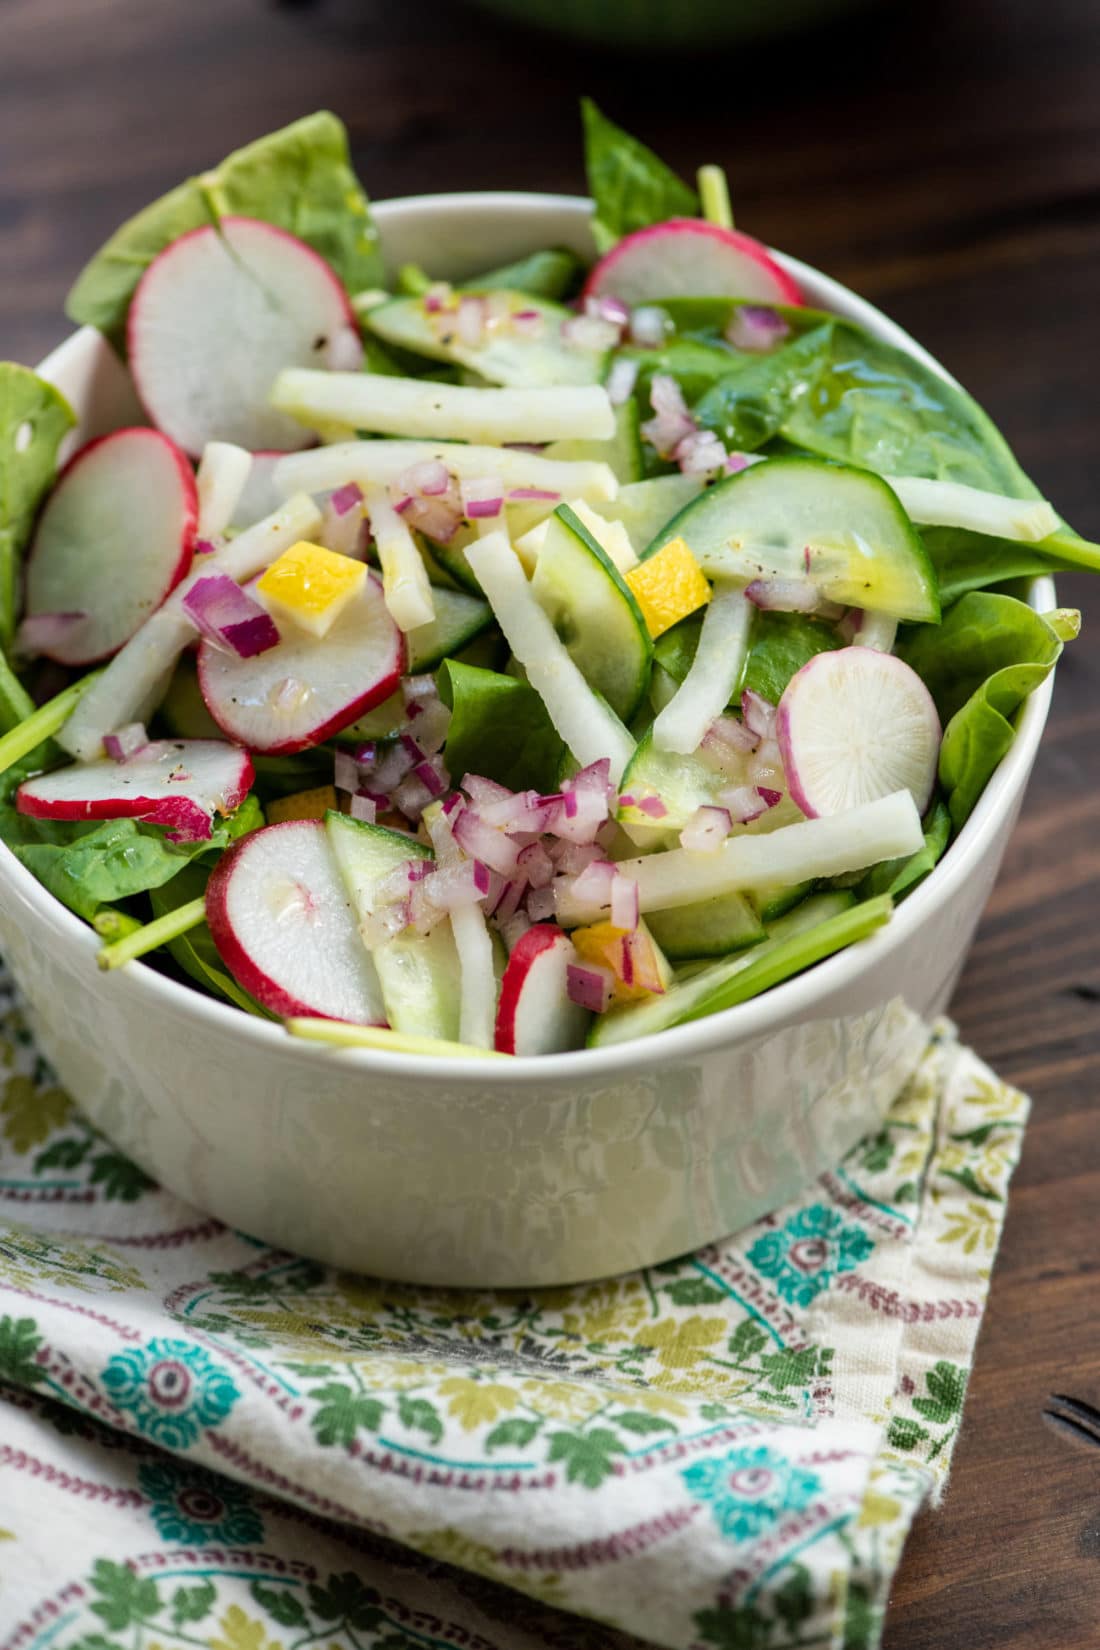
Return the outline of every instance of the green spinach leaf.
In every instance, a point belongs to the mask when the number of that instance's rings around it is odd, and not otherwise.
[[[950,527],[925,527],[919,530],[937,577],[942,605],[944,610],[966,593],[1010,581],[1063,570],[1070,564],[1042,551],[1038,546]]]
[[[532,788],[543,792],[554,790],[565,749],[537,693],[526,683],[509,676],[447,659],[442,663],[438,677],[441,698],[453,709],[447,742],[447,765],[456,784],[468,773],[482,775],[517,791]]]
[[[714,431],[729,449],[736,451],[754,452],[777,434],[791,416],[799,400],[809,395],[829,360],[834,323],[830,321],[795,338],[766,355],[744,355],[703,394],[692,409],[701,425]]]
[[[623,235],[676,216],[696,217],[700,209],[698,196],[648,148],[605,117],[591,99],[582,99],[586,170],[590,192],[595,204],[592,228],[598,251],[605,252]]]
[[[888,893],[896,902],[910,892],[935,867],[950,842],[952,825],[950,811],[942,799],[937,798],[925,819],[924,845],[911,856],[881,863],[873,867],[859,885],[858,898],[865,899]]]
[[[55,477],[58,451],[63,437],[76,424],[75,414],[60,392],[25,366],[3,361],[0,365],[0,645],[7,645],[13,633],[17,611],[21,562],[39,508]]]
[[[239,986],[225,968],[206,923],[204,923],[169,942],[168,949],[178,966],[199,985],[213,994],[223,997],[240,1008],[259,1017],[273,1018]],[[149,891],[155,918],[204,895],[210,869],[206,865],[193,863],[182,868],[169,883]]]
[[[493,269],[460,284],[460,290],[481,292],[499,289],[516,291],[551,300],[560,300],[572,295],[578,288],[584,273],[584,265],[574,252],[564,248],[550,248],[533,253],[510,264]]]
[[[97,326],[122,348],[128,303],[146,266],[170,243],[191,229],[220,222],[227,215],[243,215],[265,220],[298,236],[325,258],[351,293],[382,284],[383,269],[377,232],[370,217],[368,202],[350,164],[345,126],[332,114],[319,111],[236,151],[212,170],[186,181],[127,221],[85,267],[67,298],[67,313],[75,322]]]
[[[829,353],[809,392],[795,401],[781,431],[785,437],[807,451],[886,474],[909,475],[951,480],[1016,497],[1035,496],[1035,488],[1021,470],[1004,438],[970,395],[901,349],[877,339],[850,322],[835,323]]]
[[[841,639],[833,627],[803,614],[761,611],[754,616],[751,640],[741,687],[753,690],[773,704],[777,703],[792,676],[817,653],[841,647]],[[654,645],[654,660],[678,682],[683,682],[694,658],[702,622],[701,615],[692,615],[662,635]]]
[[[940,781],[955,827],[963,825],[1015,735],[1014,716],[1028,695],[1044,681],[1061,653],[1063,643],[1045,619],[1014,597],[986,591],[973,591],[958,599],[939,626],[917,626],[907,632],[898,651],[927,683],[945,726],[939,765]]]

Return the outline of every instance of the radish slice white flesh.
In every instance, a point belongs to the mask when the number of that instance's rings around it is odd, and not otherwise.
[[[538,924],[527,930],[514,947],[503,976],[496,1019],[495,1046],[499,1051],[520,1056],[548,1054],[582,1048],[590,1014],[569,999],[567,988],[567,968],[578,960],[574,945],[560,929],[549,924]]]
[[[741,677],[749,643],[754,609],[743,589],[719,582],[706,609],[696,653],[683,684],[653,722],[652,739],[657,748],[688,755],[697,749],[711,724],[725,710]]]
[[[371,574],[358,595],[349,602],[322,640],[297,627],[285,626],[280,644],[248,660],[204,642],[198,656],[199,684],[208,710],[227,736],[257,752],[285,755],[323,742],[395,692],[407,661],[404,640],[385,605],[381,583]]]
[[[227,814],[241,804],[252,785],[253,767],[248,753],[218,740],[166,740],[150,742],[126,761],[99,760],[88,764],[78,764],[25,781],[16,792],[17,810],[37,818],[65,820],[137,818],[170,828],[170,834],[183,841],[209,838],[215,813]]]
[[[207,923],[222,959],[239,984],[263,1006],[279,1016],[311,1015],[363,1024],[386,1024],[375,968],[361,942],[351,907],[321,821],[307,819],[268,826],[243,838],[217,864],[206,888]]]
[[[127,338],[129,359],[138,394],[153,423],[196,457],[211,439],[232,442],[248,449],[273,448],[288,451],[307,445],[312,437],[299,422],[269,405],[269,392],[277,373],[286,366],[324,366],[335,338],[350,329],[358,337],[356,320],[342,285],[326,262],[295,236],[259,220],[232,216],[180,236],[154,259],[139,281],[129,312]]]
[[[920,813],[928,807],[935,781],[941,734],[940,720],[930,693],[918,674],[902,660],[868,647],[852,647],[816,655],[792,677],[779,703],[776,734],[792,798],[808,817],[832,816],[903,790],[909,791]]]
[[[610,760],[610,781],[617,785],[636,744],[616,714],[594,693],[559,638],[553,624],[536,599],[516,555],[504,533],[495,532],[466,546],[466,555],[515,658],[524,666],[531,686],[537,691],[557,732],[582,767],[606,757]]]
[[[798,287],[760,242],[742,233],[699,220],[673,219],[625,235],[594,267],[584,289],[585,296],[612,295],[631,305],[680,296],[720,296],[797,305],[803,303]]]
[[[185,574],[192,554],[198,509],[195,480],[185,456],[167,437],[145,428],[119,430],[82,448],[62,473],[40,517],[27,566],[26,614],[83,613],[86,618],[57,636],[43,651],[62,664],[84,666],[115,653],[138,629]]]
[[[198,531],[201,539],[211,541],[221,535],[229,525],[239,504],[252,468],[252,455],[243,448],[224,442],[207,442],[196,475],[199,514]]]
[[[638,883],[640,911],[646,912],[677,907],[724,894],[757,888],[788,887],[804,881],[843,874],[916,852],[924,843],[921,821],[911,794],[904,790],[831,817],[803,820],[763,835],[741,834],[729,837],[717,852],[698,852],[676,849],[618,861],[617,870]],[[607,917],[609,909],[564,896],[558,900],[557,916],[567,927]]]
[[[291,368],[280,373],[271,392],[272,404],[314,430],[332,426],[421,439],[453,439],[492,444],[507,442],[549,442],[563,438],[609,440],[616,431],[614,412],[606,390],[600,385],[552,385],[536,387],[473,387],[359,372],[339,373]]]
[[[437,459],[459,480],[478,480],[490,475],[500,479],[507,490],[535,489],[556,495],[554,502],[577,495],[595,503],[616,498],[619,485],[609,465],[598,461],[553,460],[517,449],[457,443],[380,439],[341,443],[283,457],[275,471],[275,484],[283,497],[300,490],[311,493],[329,491],[353,480],[363,486],[371,482],[393,483],[412,466]]]
[[[181,603],[198,579],[221,571],[239,582],[256,574],[299,539],[309,536],[320,524],[321,513],[309,497],[299,495],[240,535],[215,554],[198,557],[194,568],[163,605],[136,632],[79,701],[74,712],[56,737],[61,746],[84,761],[99,755],[104,735],[125,722],[144,719],[159,703],[176,660],[197,632]]]

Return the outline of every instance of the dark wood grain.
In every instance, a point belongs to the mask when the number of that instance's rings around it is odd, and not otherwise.
[[[32,362],[64,333],[60,304],[72,274],[117,221],[180,176],[293,115],[328,104],[350,124],[358,168],[374,195],[492,185],[577,190],[581,182],[575,95],[587,89],[688,173],[704,157],[727,165],[743,225],[859,288],[910,328],[968,384],[1005,428],[1026,466],[1080,529],[1100,537],[1100,5],[1078,0],[977,0],[884,4],[813,39],[691,61],[584,51],[508,28],[456,4],[354,0],[281,7],[258,0],[0,0],[0,351]],[[1065,579],[1062,598],[1092,609],[1094,620],[1060,669],[1052,721],[1021,822],[953,1007],[965,1037],[1035,1101],[982,1340],[953,1480],[943,1509],[919,1521],[894,1591],[887,1650],[1094,1649],[1100,1639],[1100,1456],[1052,1393],[1100,1405],[1100,651],[1100,585]]]

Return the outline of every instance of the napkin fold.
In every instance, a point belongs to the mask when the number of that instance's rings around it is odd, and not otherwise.
[[[785,1208],[724,1242],[656,1268],[596,1283],[535,1292],[443,1291],[353,1277],[254,1242],[163,1193],[83,1119],[38,1055],[6,987],[0,1019],[0,1650],[393,1650],[412,1645],[488,1650],[619,1647],[640,1641],[680,1650],[870,1650],[878,1643],[889,1584],[913,1516],[944,1487],[1028,1103],[938,1023],[915,1073],[880,1130]]]

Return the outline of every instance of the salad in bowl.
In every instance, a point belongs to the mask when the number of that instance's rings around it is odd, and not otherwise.
[[[126,223],[77,279],[68,313],[103,332],[125,361],[145,418],[86,443],[60,463],[74,414],[51,382],[20,366],[0,367],[7,486],[0,500],[0,837],[28,870],[101,936],[104,969],[144,958],[196,988],[320,1042],[458,1057],[545,1055],[630,1042],[742,1004],[874,932],[951,848],[1012,741],[1016,714],[1079,628],[1076,612],[1029,605],[1029,580],[1060,568],[1100,569],[1100,550],[1064,525],[971,397],[920,356],[806,302],[791,265],[734,226],[723,176],[704,166],[696,191],[587,103],[584,112],[595,262],[555,245],[458,283],[408,264],[387,284],[368,204],[348,164],[343,128],[321,113],[238,152]]]

